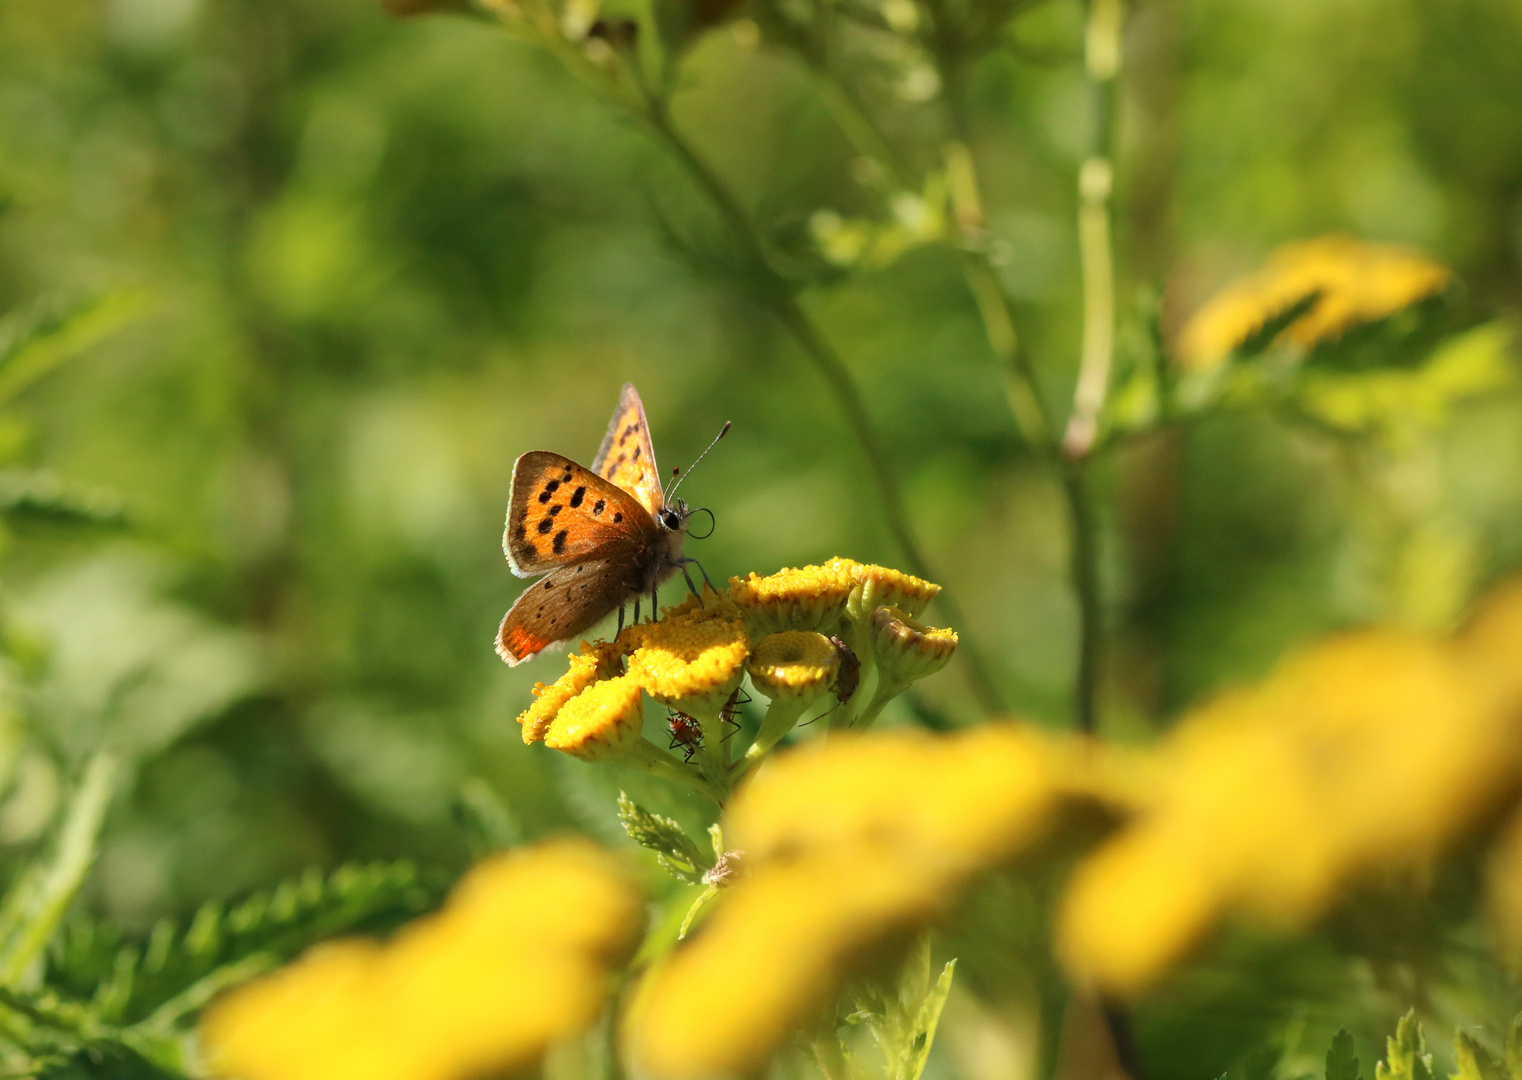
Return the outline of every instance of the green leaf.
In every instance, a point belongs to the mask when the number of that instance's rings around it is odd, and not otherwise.
[[[1359,1080],[1359,1069],[1360,1063],[1355,1053],[1354,1037],[1344,1028],[1340,1028],[1334,1037],[1326,1056],[1326,1080]]]
[[[10,316],[0,323],[0,406],[6,403],[61,363],[143,314],[149,303],[149,294],[138,288],[109,293],[67,305],[40,305],[23,314]]]
[[[121,1043],[101,1040],[79,1048],[56,1062],[49,1064],[37,1073],[37,1080],[178,1080],[183,1074],[166,1070],[152,1063],[130,1047]]]
[[[114,753],[102,750],[91,759],[68,804],[52,858],[48,863],[33,863],[15,880],[0,907],[0,986],[16,986],[31,965],[49,944],[93,865],[97,852],[97,841],[117,775],[118,763]]]
[[[952,986],[956,962],[954,958],[944,966],[935,984],[924,998],[910,1030],[909,1036],[901,1053],[901,1062],[898,1074],[900,1080],[919,1080],[926,1066],[940,1018]]]
[[[1519,1014],[1513,1021],[1508,1034],[1505,1047],[1505,1062],[1507,1071],[1512,1080],[1522,1080],[1522,1014]]]
[[[1488,1051],[1469,1035],[1459,1032],[1456,1036],[1454,1045],[1456,1070],[1451,1074],[1451,1080],[1506,1080],[1507,1075],[1501,1064]]]
[[[703,855],[697,844],[688,837],[677,822],[669,818],[654,814],[640,806],[621,791],[618,802],[619,819],[630,838],[643,847],[657,852],[657,862],[672,876],[688,884],[701,884],[705,872],[714,866],[714,860]]]
[[[39,524],[116,529],[127,527],[130,523],[121,500],[106,492],[68,485],[48,473],[9,471],[0,474],[0,514],[8,524]]]
[[[1432,1057],[1427,1051],[1424,1037],[1413,1007],[1399,1022],[1395,1035],[1387,1039],[1387,1060],[1376,1064],[1376,1080],[1433,1080]]]
[[[227,908],[217,903],[204,904],[187,926],[161,921],[146,941],[126,941],[108,924],[84,921],[70,924],[51,953],[46,976],[48,984],[79,1000],[90,999],[102,1022],[117,1024],[148,1039],[163,1038],[198,1011],[215,994],[294,956],[312,944],[339,933],[360,932],[383,934],[435,905],[444,892],[442,881],[424,880],[414,864],[407,861],[342,867],[326,877],[314,870]]]

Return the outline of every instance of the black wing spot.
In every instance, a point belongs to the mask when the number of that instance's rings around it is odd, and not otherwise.
[[[564,473],[561,482],[568,484],[571,481],[573,474],[572,470],[568,467]]]
[[[537,528],[538,534],[547,534],[553,526],[553,520],[549,517],[545,517],[539,521]]]
[[[547,591],[553,588],[553,581],[546,581],[544,587]]]
[[[558,555],[563,553],[568,535],[568,530],[564,529],[555,534],[553,541],[553,552]]]
[[[637,463],[639,460],[641,455],[642,447],[637,444],[633,451],[631,461]]]
[[[576,568],[576,573],[580,574],[586,567],[583,565],[578,565]]]
[[[576,488],[569,501],[569,505],[573,508],[577,508],[582,504],[586,491],[586,486],[580,486]]]
[[[544,489],[544,493],[551,494],[557,490],[561,483],[559,480],[549,480]]]
[[[613,519],[614,523],[621,523],[623,519],[623,516],[621,512],[615,512]]]
[[[638,431],[638,423],[631,422],[625,429],[623,435],[624,439],[626,439]]]
[[[551,517],[558,515],[564,507],[560,504],[556,504],[550,508],[549,513]]]
[[[542,617],[545,609],[542,604],[537,610],[536,617]]]
[[[538,501],[542,504],[547,503],[550,501],[552,494],[550,489],[547,488],[538,495]]]
[[[599,499],[594,506],[593,511],[594,515],[600,515],[604,510],[606,506],[606,500],[602,499]]]

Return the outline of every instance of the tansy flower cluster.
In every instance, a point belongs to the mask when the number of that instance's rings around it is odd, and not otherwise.
[[[1522,778],[1522,584],[1498,591],[1467,631],[1453,640],[1393,630],[1371,630],[1332,639],[1292,655],[1260,686],[1233,692],[1192,712],[1143,763],[1139,814],[1088,858],[1072,879],[1058,924],[1058,948],[1073,976],[1112,994],[1131,994],[1153,985],[1229,914],[1268,928],[1300,929],[1329,909],[1350,885],[1375,873],[1420,872],[1450,844],[1518,798]],[[1492,904],[1499,928],[1512,947],[1522,946],[1522,824],[1514,824],[1492,859]]]
[[[723,594],[709,589],[666,611],[660,621],[626,627],[614,642],[584,643],[556,683],[535,685],[536,702],[518,718],[524,739],[588,760],[615,760],[680,782],[722,802],[730,790],[817,705],[829,710],[830,729],[862,729],[874,721],[887,703],[918,680],[942,669],[955,653],[957,634],[920,623],[917,618],[939,591],[939,586],[885,567],[836,558],[826,564],[732,579]],[[732,758],[726,737],[747,675],[753,693],[768,702],[759,730],[748,749]],[[670,710],[673,736],[688,745],[681,762],[643,734],[646,695]]]
[[[972,875],[1015,858],[1041,836],[1065,803],[1084,796],[1084,744],[1053,740],[1019,725],[991,724],[953,737],[904,730],[818,742],[780,757],[737,797],[726,818],[725,840],[743,851],[747,875],[725,891],[695,937],[642,979],[625,1023],[626,1049],[636,1074],[661,1080],[755,1075],[792,1033],[827,1012],[849,977],[902,953],[905,944],[945,914]],[[674,1026],[668,1020],[690,1002],[723,1001],[723,1009],[707,1012],[703,1024]]]
[[[217,1002],[202,1020],[201,1039],[207,1062],[217,1075],[247,1080],[463,1080],[488,1075],[505,1075],[534,1065],[552,1045],[586,1029],[601,1013],[612,974],[629,958],[643,924],[643,900],[616,858],[583,841],[562,841],[491,858],[462,879],[440,913],[413,922],[385,946],[366,940],[344,940],[320,946],[290,966],[239,989]]]
[[[1332,235],[1285,245],[1272,253],[1261,270],[1229,285],[1211,299],[1189,320],[1179,340],[1179,360],[1186,370],[1205,371],[1217,367],[1272,319],[1286,314],[1299,305],[1307,305],[1279,334],[1279,340],[1304,350],[1336,338],[1357,324],[1377,321],[1445,289],[1451,277],[1450,270],[1419,252],[1399,247],[1364,242],[1345,235]]]

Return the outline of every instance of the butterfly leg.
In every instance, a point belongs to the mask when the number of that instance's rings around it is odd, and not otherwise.
[[[640,621],[640,608],[641,598],[636,596],[634,600],[633,611],[633,621],[636,626]]]
[[[621,635],[625,621],[625,605],[620,604],[618,611],[618,629],[617,633]]]
[[[684,557],[678,561],[683,564],[692,564],[697,565],[706,585],[712,590],[713,585],[700,561],[695,558],[689,557]]]
[[[658,587],[656,583],[652,581],[650,597],[651,611],[651,621],[655,622],[659,621],[658,596]]]
[[[693,595],[702,602],[703,596],[693,583],[693,574],[686,572],[686,567],[681,563],[677,563],[677,569],[682,570],[682,577],[686,579],[686,588],[693,590]],[[684,564],[686,560],[682,560]],[[711,585],[708,589],[712,589]]]

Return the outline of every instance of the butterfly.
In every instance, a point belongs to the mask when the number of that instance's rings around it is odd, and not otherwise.
[[[685,565],[697,561],[682,555],[691,512],[682,500],[670,500],[662,484],[641,399],[633,384],[627,382],[590,470],[552,451],[532,451],[519,457],[514,466],[503,546],[511,571],[518,577],[549,575],[523,592],[500,624],[495,651],[511,666],[526,661],[550,646],[571,640],[634,598],[638,617],[638,597],[650,594],[653,614],[657,587],[679,570],[693,587]],[[727,423],[714,443],[728,431]]]

